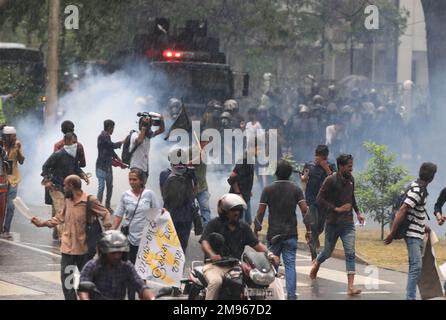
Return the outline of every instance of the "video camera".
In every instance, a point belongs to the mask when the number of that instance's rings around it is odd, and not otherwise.
[[[140,118],[147,119],[151,119],[151,125],[157,127],[159,127],[161,124],[161,116],[159,113],[151,112],[141,112],[136,115]]]

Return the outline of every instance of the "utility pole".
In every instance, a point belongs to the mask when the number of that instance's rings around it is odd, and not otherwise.
[[[51,124],[55,121],[55,117],[58,103],[58,83],[59,61],[59,44],[60,22],[60,0],[49,0],[48,46],[48,57],[47,66],[48,70],[47,83],[47,103],[45,111],[45,121],[47,125]]]

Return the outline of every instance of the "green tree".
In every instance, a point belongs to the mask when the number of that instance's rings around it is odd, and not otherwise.
[[[10,107],[5,109],[8,120],[23,113],[26,110],[36,106],[37,98],[41,93],[41,89],[35,86],[33,77],[22,72],[21,72],[17,66],[7,65],[0,65],[0,93],[8,94],[11,93],[17,93],[17,95],[14,99],[13,108],[10,101],[5,104]]]
[[[387,145],[378,145],[372,142],[365,142],[364,146],[368,152],[374,156],[369,160],[365,170],[357,175],[355,192],[357,200],[363,211],[375,221],[381,224],[381,240],[384,240],[384,227],[391,222],[392,205],[400,194],[402,189],[411,181],[412,177],[408,176],[408,170],[403,166],[395,164],[396,155],[387,153]]]
[[[67,30],[61,27],[61,72],[65,71],[71,64],[91,60],[107,60],[116,53],[133,45],[133,38],[136,33],[148,33],[150,23],[156,16],[170,17],[172,29],[183,26],[186,19],[208,19],[210,35],[219,37],[222,51],[227,54],[229,63],[238,71],[248,71],[251,75],[251,95],[259,98],[262,93],[263,73],[271,72],[277,81],[274,85],[293,93],[302,77],[309,73],[322,75],[325,55],[335,49],[329,31],[334,28],[343,30],[347,40],[352,38],[354,42],[370,42],[371,37],[377,38],[381,35],[394,42],[395,38],[388,35],[396,33],[388,31],[390,27],[400,30],[403,23],[402,14],[395,5],[387,0],[374,0],[380,9],[381,24],[385,27],[372,31],[364,30],[363,23],[365,18],[364,9],[369,1],[345,0],[209,0],[205,1],[199,0],[61,0],[62,10],[67,5],[77,5],[80,10],[80,30]],[[48,0],[21,0],[19,1],[5,1],[0,11],[0,36],[3,41],[23,42],[32,47],[38,47],[45,52],[47,39]],[[61,25],[65,19],[65,14],[61,11]]]

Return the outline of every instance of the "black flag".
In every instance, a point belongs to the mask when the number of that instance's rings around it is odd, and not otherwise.
[[[184,103],[183,102],[181,109],[181,110],[177,118],[171,127],[165,139],[167,141],[174,129],[182,129],[186,130],[189,134],[192,134],[192,124],[190,119],[187,113]]]

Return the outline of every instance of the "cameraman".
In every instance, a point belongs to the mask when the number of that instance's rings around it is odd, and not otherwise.
[[[145,182],[146,184],[149,174],[149,161],[150,143],[150,139],[151,139],[165,132],[165,128],[164,119],[162,115],[156,115],[159,119],[159,129],[154,132],[151,130],[153,122],[152,114],[146,113],[142,114],[137,114],[140,116],[139,123],[139,132],[135,132],[131,135],[130,142],[130,151],[132,155],[130,163],[130,169],[136,168],[141,170],[144,172]]]

